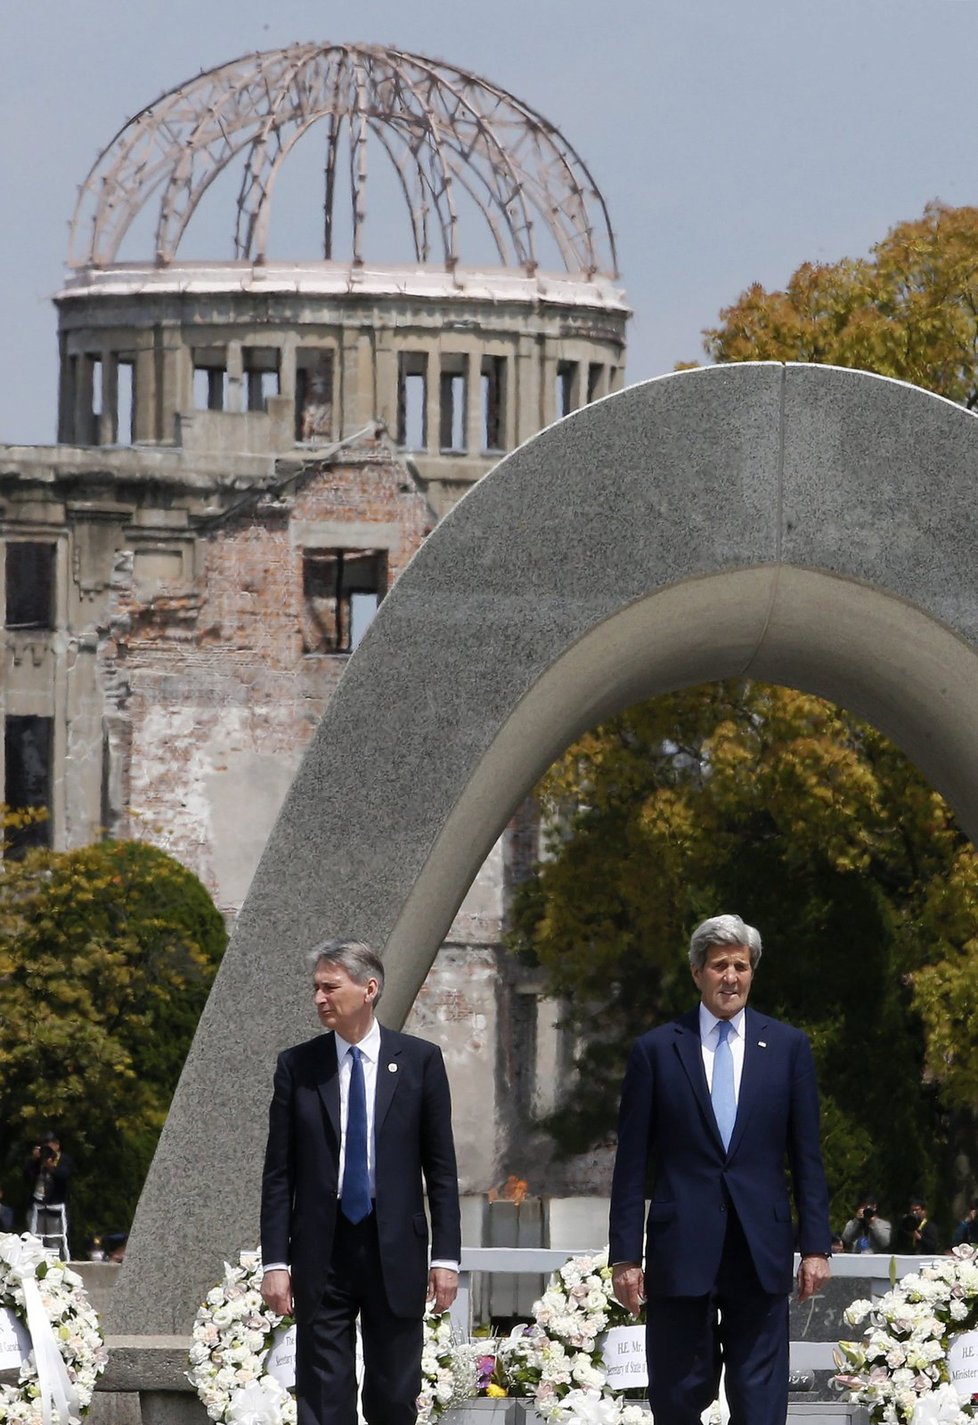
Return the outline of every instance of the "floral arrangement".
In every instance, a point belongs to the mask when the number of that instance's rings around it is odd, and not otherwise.
[[[0,1306],[11,1309],[30,1334],[31,1350],[20,1366],[17,1382],[0,1384],[0,1419],[13,1425],[39,1425],[56,1412],[60,1425],[76,1425],[89,1408],[98,1375],[105,1369],[107,1354],[96,1314],[89,1302],[80,1276],[59,1260],[36,1236],[0,1233]]]
[[[194,1320],[188,1375],[211,1420],[232,1425],[295,1425],[297,1416],[295,1397],[266,1371],[266,1362],[275,1332],[289,1321],[270,1310],[261,1297],[262,1264],[258,1252],[241,1252],[237,1264],[225,1263],[222,1282],[209,1291]]]
[[[482,1354],[478,1343],[460,1342],[454,1334],[450,1316],[448,1312],[441,1314],[426,1314],[422,1354],[422,1388],[418,1400],[418,1420],[420,1425],[436,1420],[443,1412],[476,1396],[489,1385],[485,1377],[487,1365],[493,1359]]]
[[[223,1425],[295,1425],[297,1414],[295,1396],[265,1369],[275,1335],[292,1323],[269,1309],[261,1297],[262,1265],[258,1252],[243,1252],[235,1265],[225,1263],[222,1282],[209,1291],[195,1318],[188,1376],[212,1420]],[[418,1401],[420,1425],[436,1420],[444,1411],[479,1393],[480,1346],[455,1341],[449,1315],[426,1315],[422,1359],[422,1389]]]
[[[637,1402],[631,1402],[609,1386],[598,1338],[611,1327],[637,1324],[613,1296],[607,1250],[593,1256],[573,1257],[553,1275],[543,1297],[534,1306],[535,1324],[517,1329],[506,1341],[499,1343],[497,1356],[512,1393],[530,1394],[540,1414],[554,1423],[588,1421],[600,1425],[647,1425],[648,1416]]]
[[[857,1300],[847,1310],[844,1317],[850,1326],[869,1321],[862,1341],[841,1341],[835,1358],[839,1369],[835,1384],[848,1392],[848,1399],[865,1405],[873,1422],[898,1425],[964,1425],[978,1417],[978,1397],[964,1398],[950,1381],[947,1359],[955,1335],[978,1328],[978,1249],[967,1244],[909,1274],[876,1302]]]

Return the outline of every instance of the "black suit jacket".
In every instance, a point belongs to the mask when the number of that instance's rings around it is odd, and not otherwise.
[[[633,1047],[623,1085],[610,1217],[611,1261],[641,1261],[644,1225],[647,1293],[651,1296],[693,1296],[705,1294],[714,1286],[722,1254],[729,1203],[736,1207],[763,1290],[773,1294],[790,1292],[795,1238],[785,1172],[789,1167],[798,1219],[797,1241],[802,1254],[831,1252],[827,1191],[820,1153],[818,1100],[814,1066],[808,1039],[801,1031],[747,1008],[745,1019],[745,1055],[733,1135],[726,1153],[717,1128],[703,1064],[697,1009],[642,1036]],[[645,1216],[645,1186],[649,1167],[653,1170],[652,1202]]]
[[[375,1101],[376,1217],[384,1286],[390,1308],[397,1316],[420,1317],[424,1313],[428,1267],[428,1224],[423,1200],[426,1187],[431,1220],[432,1257],[457,1262],[461,1251],[460,1217],[449,1086],[440,1048],[423,1040],[382,1028]],[[330,1031],[281,1053],[276,1068],[262,1187],[261,1243],[264,1262],[290,1262],[297,1317],[310,1319],[321,1301],[331,1256],[336,1215],[340,1136],[340,1101],[335,1037]]]

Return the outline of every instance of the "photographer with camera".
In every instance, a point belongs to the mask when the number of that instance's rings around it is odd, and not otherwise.
[[[878,1215],[878,1204],[875,1194],[863,1194],[854,1215],[846,1224],[841,1235],[847,1251],[855,1253],[884,1252],[889,1250],[892,1233],[891,1223]]]
[[[903,1254],[937,1255],[939,1249],[936,1227],[929,1219],[926,1204],[922,1196],[918,1195],[910,1199],[908,1214],[902,1219],[897,1235],[896,1252]]]
[[[73,1166],[69,1157],[62,1152],[59,1135],[54,1130],[47,1130],[33,1147],[25,1165],[25,1173],[31,1184],[31,1200],[27,1230],[42,1239],[47,1247],[57,1251],[62,1260],[69,1260],[67,1206],[68,1179]]]

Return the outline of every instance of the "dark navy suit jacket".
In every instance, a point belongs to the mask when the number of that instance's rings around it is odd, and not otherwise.
[[[450,1091],[441,1051],[436,1045],[382,1027],[375,1100],[375,1208],[384,1286],[390,1308],[397,1316],[420,1317],[424,1313],[428,1268],[428,1225],[423,1198],[426,1187],[431,1219],[432,1255],[436,1260],[459,1261],[461,1243],[457,1173],[451,1123]],[[308,1320],[321,1302],[331,1256],[336,1215],[340,1136],[340,1098],[335,1037],[330,1031],[281,1053],[276,1067],[262,1186],[261,1241],[264,1262],[290,1262],[297,1317]]]
[[[745,1052],[734,1133],[725,1154],[714,1117],[702,1058],[698,1008],[640,1037],[632,1049],[623,1084],[610,1216],[610,1262],[640,1262],[645,1231],[645,1283],[648,1296],[700,1296],[713,1289],[721,1259],[729,1204],[733,1204],[744,1230],[762,1288],[771,1294],[790,1293],[796,1240],[786,1176],[789,1167],[797,1220],[797,1246],[803,1255],[831,1251],[827,1193],[819,1143],[819,1115],[815,1071],[808,1039],[802,1032],[747,1008],[745,1012]],[[645,1215],[645,1189],[650,1165],[653,1185],[647,1221]]]

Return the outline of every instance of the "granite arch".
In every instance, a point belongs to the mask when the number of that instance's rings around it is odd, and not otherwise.
[[[406,1013],[473,875],[515,806],[556,754],[584,728],[645,695],[743,673],[824,695],[867,717],[901,745],[951,802],[968,834],[978,836],[978,767],[973,726],[978,696],[978,571],[974,568],[973,495],[978,474],[978,421],[969,412],[913,387],[848,370],[763,363],[689,371],[635,386],[568,417],[503,460],[441,523],[398,582],[345,673],[272,833],[192,1048],[139,1208],[108,1328],[126,1335],[186,1331],[201,1292],[219,1273],[221,1258],[255,1242],[264,1107],[275,1049],[313,1032],[299,950],[324,933],[353,928],[385,946],[390,979],[381,1017],[396,1025]],[[178,1222],[180,1251],[163,1250]]]

